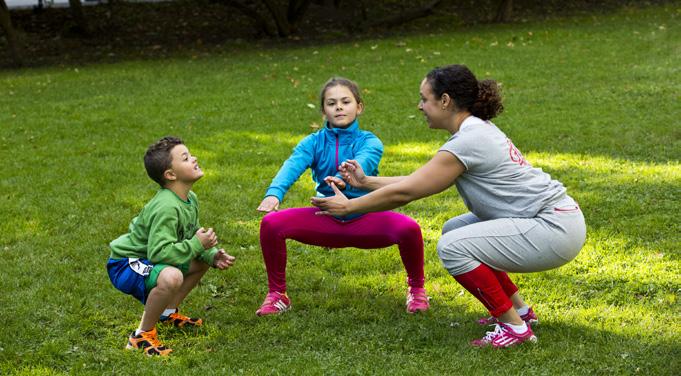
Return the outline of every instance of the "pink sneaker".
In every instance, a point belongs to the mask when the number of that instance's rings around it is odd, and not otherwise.
[[[520,315],[521,319],[529,325],[536,326],[539,322],[538,318],[532,308],[530,307],[527,313],[523,315]],[[494,317],[489,317],[485,318],[481,318],[476,322],[481,325],[492,325],[498,323],[498,320]]]
[[[517,345],[527,341],[535,343],[537,342],[537,338],[528,324],[527,329],[524,333],[518,333],[516,332],[506,324],[500,322],[495,325],[495,330],[491,332],[487,332],[483,338],[471,341],[471,345],[478,347],[485,347],[490,345],[496,348],[503,348]]]
[[[290,309],[291,305],[289,297],[285,293],[273,292],[269,292],[264,301],[258,310],[256,311],[256,315],[261,316],[274,314],[278,314],[286,311]]]
[[[406,308],[408,313],[424,312],[429,309],[429,299],[424,288],[419,288],[409,287],[407,295]]]

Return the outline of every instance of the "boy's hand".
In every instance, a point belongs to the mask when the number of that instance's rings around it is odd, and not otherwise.
[[[328,176],[324,178],[324,180],[330,187],[332,182],[341,190],[344,190],[346,187],[346,182],[341,179],[337,177],[333,176]]]
[[[227,254],[223,249],[219,249],[218,253],[214,257],[213,266],[218,269],[223,270],[233,265],[235,261],[235,257]]]
[[[280,203],[277,197],[273,196],[268,196],[263,199],[263,200],[259,206],[256,210],[259,211],[268,213],[273,211],[277,211]]]
[[[218,241],[216,234],[212,228],[206,229],[202,227],[196,231],[196,235],[199,240],[204,248],[205,249],[209,249],[217,245]]]

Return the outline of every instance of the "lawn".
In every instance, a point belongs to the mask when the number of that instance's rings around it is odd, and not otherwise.
[[[0,72],[0,155],[4,161],[0,183],[0,255],[4,265],[0,278],[0,374],[349,374],[618,374],[681,375],[681,120],[681,8],[678,4],[624,9],[614,13],[502,25],[486,25],[429,33],[354,40],[339,37],[338,43],[268,47],[235,42],[209,54],[180,54],[166,60],[145,60]],[[558,270],[512,276],[542,320],[536,331],[540,342],[502,351],[470,348],[468,341],[485,333],[474,321],[486,312],[442,269],[435,250],[442,223],[466,210],[454,189],[399,209],[421,223],[426,247],[426,284],[433,308],[424,315],[409,316],[404,311],[405,276],[397,250],[328,250],[289,242],[288,284],[294,310],[282,316],[259,318],[254,315],[266,292],[266,276],[258,241],[260,214],[255,211],[269,182],[294,145],[320,123],[318,88],[332,75],[345,75],[361,84],[366,105],[361,125],[381,137],[386,147],[380,174],[406,174],[428,160],[449,135],[428,129],[417,107],[419,82],[433,66],[464,62],[481,78],[491,77],[503,83],[506,110],[496,121],[530,162],[564,183],[583,208],[588,226],[587,242],[577,259]],[[136,327],[143,307],[111,286],[105,270],[109,242],[121,234],[156,189],[143,170],[142,155],[149,144],[167,134],[181,136],[198,159],[207,175],[193,187],[201,200],[202,223],[216,228],[222,246],[239,259],[230,271],[210,271],[182,308],[208,322],[200,331],[160,328],[160,337],[175,351],[169,359],[151,359],[123,349],[128,333]],[[287,195],[284,207],[307,206],[314,187],[306,173]]]

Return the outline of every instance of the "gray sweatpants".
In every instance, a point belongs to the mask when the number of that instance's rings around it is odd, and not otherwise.
[[[437,245],[438,254],[444,266],[452,276],[463,274],[476,268],[483,263],[497,270],[508,272],[533,272],[547,270],[561,266],[576,257],[585,242],[586,228],[583,214],[573,199],[567,196],[561,201],[543,210],[535,218],[505,218],[483,221],[470,212],[448,220],[443,227],[443,235]]]

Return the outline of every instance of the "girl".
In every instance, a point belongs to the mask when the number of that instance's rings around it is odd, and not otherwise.
[[[533,168],[501,130],[489,121],[503,110],[496,82],[489,80],[479,82],[468,68],[461,64],[432,70],[421,83],[419,108],[423,113],[430,128],[447,130],[451,136],[430,161],[407,177],[386,177],[364,176],[362,165],[350,160],[342,164],[341,173],[346,182],[355,187],[374,191],[359,198],[348,200],[339,189],[332,184],[336,197],[312,198],[312,203],[321,209],[320,215],[344,215],[392,209],[418,199],[438,193],[455,184],[470,212],[453,218],[446,222],[437,249],[441,261],[450,274],[488,309],[492,317],[479,322],[495,324],[495,329],[471,343],[476,346],[507,347],[527,341],[537,341],[529,324],[537,322],[537,317],[522,299],[506,272],[534,272],[558,267],[575,258],[585,241],[586,229],[583,216],[577,203],[567,195],[564,186],[539,169]]]
[[[368,214],[332,217],[315,215],[317,208],[294,208],[278,211],[279,205],[289,188],[307,168],[311,168],[318,196],[334,195],[330,185],[344,191],[348,197],[361,197],[367,191],[348,186],[340,179],[339,162],[348,159],[353,159],[370,175],[375,175],[384,148],[379,139],[370,132],[359,129],[358,117],[363,111],[364,107],[358,86],[352,81],[342,78],[332,78],[321,89],[321,107],[325,120],[323,129],[306,137],[295,147],[291,156],[286,160],[273,180],[257,210],[269,213],[261,220],[260,241],[268,276],[269,292],[256,314],[260,316],[279,313],[290,309],[291,303],[286,291],[286,239],[293,239],[306,244],[335,248],[349,247],[364,248],[382,248],[397,244],[408,277],[407,312],[412,313],[428,310],[429,305],[424,286],[423,241],[419,225],[410,217],[394,212],[387,211]],[[394,229],[391,233],[385,233],[384,228]]]

